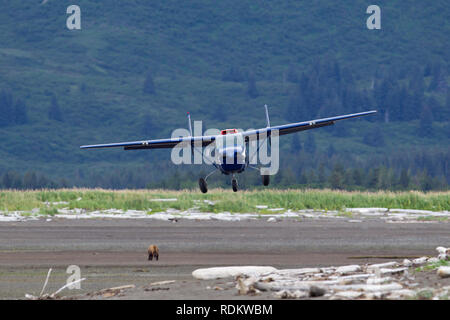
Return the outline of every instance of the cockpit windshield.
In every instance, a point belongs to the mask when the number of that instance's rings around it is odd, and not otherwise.
[[[220,149],[233,147],[240,146],[244,149],[244,138],[242,134],[242,133],[236,131],[236,133],[231,134],[229,133],[224,135],[220,135],[216,136],[216,140],[215,141],[217,150],[218,149]]]

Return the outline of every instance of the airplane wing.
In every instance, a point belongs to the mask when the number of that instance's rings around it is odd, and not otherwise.
[[[136,141],[93,145],[85,145],[80,147],[81,149],[102,148],[107,148],[122,147],[126,150],[131,150],[154,149],[165,148],[184,147],[190,144],[193,146],[200,146],[205,147],[216,140],[216,136],[187,136],[189,137],[184,137],[165,139]],[[359,117],[373,114],[378,111],[373,110],[365,112],[338,116],[301,122],[275,126],[270,126],[260,129],[245,131],[241,134],[246,138],[259,138],[260,135],[266,135],[273,131],[278,130],[279,135],[283,135],[296,132],[332,125],[337,121]]]
[[[122,147],[126,150],[158,149],[162,148],[166,148],[183,147],[190,144],[196,146],[200,146],[200,142],[203,147],[208,145],[215,140],[215,136],[199,136],[197,137],[184,137],[165,139],[151,140],[147,140],[127,142],[114,143],[104,144],[88,145],[80,146],[81,149],[102,148],[107,148]]]
[[[288,124],[268,127],[260,129],[253,130],[242,132],[243,136],[251,138],[254,137],[258,138],[261,134],[268,135],[271,131],[278,130],[278,135],[283,135],[306,130],[327,126],[332,125],[337,121],[359,117],[374,114],[378,111],[373,110],[369,111],[358,113],[344,115],[327,118],[319,119]]]

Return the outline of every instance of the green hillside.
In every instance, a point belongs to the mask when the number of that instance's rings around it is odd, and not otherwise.
[[[342,165],[344,170],[361,169],[369,177],[373,168],[390,169],[397,179],[403,169],[413,179],[405,187],[419,187],[427,176],[436,188],[447,188],[450,181],[450,69],[449,60],[450,8],[445,0],[428,3],[421,1],[378,1],[382,11],[382,30],[366,29],[366,1],[339,2],[325,1],[308,2],[295,0],[265,1],[230,0],[217,2],[203,0],[189,1],[75,1],[81,8],[82,30],[66,29],[66,9],[74,1],[53,0],[0,1],[0,135],[3,139],[0,151],[0,171],[3,187],[14,187],[13,180],[27,172],[46,177],[61,185],[116,187],[174,186],[171,182],[181,175],[188,186],[194,186],[201,169],[193,167],[176,168],[170,161],[170,151],[126,152],[119,150],[78,150],[79,145],[85,144],[169,137],[174,129],[187,127],[186,112],[190,112],[194,120],[203,120],[204,128],[255,128],[265,125],[263,104],[269,104],[272,125],[374,109],[381,111],[373,119],[352,120],[308,133],[299,133],[297,142],[292,136],[282,138],[282,168],[276,182],[280,186],[311,184],[317,186],[329,186],[319,179],[299,179],[313,171],[317,177],[322,170],[328,177],[336,166]],[[249,187],[257,177],[249,173],[242,184]],[[287,170],[293,171],[295,179],[287,181]],[[365,187],[387,187],[379,182]]]

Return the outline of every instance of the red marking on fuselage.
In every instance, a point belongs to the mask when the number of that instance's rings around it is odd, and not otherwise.
[[[237,129],[224,129],[226,130],[221,130],[221,135],[234,134],[238,133]]]

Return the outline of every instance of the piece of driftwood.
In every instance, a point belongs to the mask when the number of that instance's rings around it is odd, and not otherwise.
[[[55,297],[55,296],[66,288],[78,283],[79,283],[87,279],[85,278],[81,278],[81,279],[68,283],[62,287],[52,294],[51,293],[50,297]]]
[[[79,283],[85,280],[87,278],[83,278],[66,284],[52,294],[44,294],[49,279],[52,271],[52,268],[50,268],[47,274],[47,276],[42,289],[38,297],[30,294],[25,294],[25,299],[36,300],[57,299],[57,295],[66,288],[78,283]]]
[[[171,284],[176,282],[176,280],[168,280],[164,281],[161,281],[150,283],[149,286],[157,286]]]
[[[48,272],[47,276],[42,289],[39,295],[40,296],[42,296],[48,283],[49,278],[52,271],[52,268],[50,268]]]
[[[357,265],[350,265],[346,266],[343,266],[336,268],[336,272],[341,274],[345,274],[358,272],[361,271],[361,266]]]
[[[439,267],[437,271],[437,275],[442,278],[446,278],[450,277],[450,267],[446,266],[442,266],[440,267]]]
[[[218,279],[230,277],[235,277],[239,275],[244,275],[248,276],[261,275],[267,273],[273,272],[277,270],[276,268],[265,266],[237,266],[233,267],[224,267],[204,268],[195,270],[192,272],[192,276],[197,279],[204,280]]]
[[[131,289],[135,288],[135,285],[133,284],[129,284],[131,285],[126,285],[115,287],[103,289],[99,291],[100,293],[110,291],[119,291],[127,289]]]

